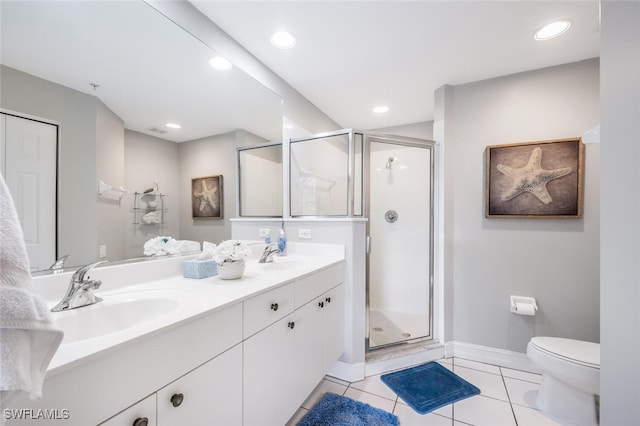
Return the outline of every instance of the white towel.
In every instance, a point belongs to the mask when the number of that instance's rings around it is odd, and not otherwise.
[[[43,384],[47,368],[63,337],[63,332],[55,327],[50,313],[44,301],[38,296],[32,283],[29,264],[21,228],[13,201],[3,178],[0,175],[0,406],[6,406],[10,399],[20,392],[25,392],[32,398],[41,398]]]

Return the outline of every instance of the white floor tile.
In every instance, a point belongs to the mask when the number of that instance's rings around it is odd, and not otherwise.
[[[516,426],[510,403],[478,395],[463,400],[454,404],[454,420],[466,423],[476,426]]]
[[[480,389],[481,395],[502,400],[508,402],[508,398],[502,376],[478,370],[461,367],[459,367],[456,362],[454,365],[454,373]]]
[[[347,390],[347,386],[342,385],[328,380],[322,380],[307,399],[302,405],[303,408],[310,409],[320,400],[325,393],[329,392],[334,393],[340,395],[344,395],[345,391]]]
[[[398,416],[399,421],[402,426],[452,426],[452,419],[432,413],[421,415],[405,404],[397,403],[393,413]]]
[[[433,413],[444,417],[453,418],[453,404],[449,404],[445,406],[444,406],[433,411],[431,412]],[[398,398],[396,406],[397,408],[397,404],[400,404],[405,405],[411,409],[405,401],[400,398]]]
[[[374,407],[379,408],[388,412],[393,412],[395,402],[391,400],[356,389],[349,387],[343,396],[345,396],[354,400],[362,402],[370,405]]]
[[[376,375],[374,376],[370,376],[361,381],[351,383],[350,387],[363,391],[395,401],[398,395],[386,385],[380,378],[381,375]]]
[[[525,406],[532,408],[536,408],[536,402],[537,395],[540,385],[536,383],[505,377],[504,379],[511,404],[514,404]]]
[[[349,382],[335,377],[329,376],[328,375],[323,378],[326,380],[331,381],[335,383],[341,384],[345,386],[347,386],[350,384]]]
[[[570,424],[545,414],[543,412],[527,407],[515,405],[514,404],[513,409],[519,426],[569,426]]]
[[[503,367],[499,367],[504,377],[508,377],[540,384],[542,380],[542,376],[540,374],[536,374],[507,368]]]
[[[449,358],[447,362],[447,360],[439,360],[435,361],[437,362],[444,367],[453,372],[454,368],[454,366],[452,362],[451,362]]]
[[[446,364],[453,365],[453,358],[440,358],[442,359],[438,359],[437,362]]]
[[[498,375],[501,375],[500,368],[497,366],[469,360],[461,358],[453,358],[454,368],[459,366],[462,367],[469,368],[486,372]]]
[[[307,409],[301,408],[296,411],[296,412],[292,418],[287,422],[285,426],[293,426],[297,425],[297,424],[308,411]]]

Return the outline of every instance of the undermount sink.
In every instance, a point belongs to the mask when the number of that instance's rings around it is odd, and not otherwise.
[[[76,342],[105,336],[160,319],[174,312],[189,295],[179,291],[162,290],[158,291],[134,291],[100,295],[105,300],[95,304],[58,313],[53,313],[54,323],[64,331],[63,344]]]

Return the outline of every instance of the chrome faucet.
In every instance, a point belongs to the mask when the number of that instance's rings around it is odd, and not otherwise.
[[[66,293],[60,302],[50,310],[53,312],[57,312],[93,304],[102,301],[103,299],[93,294],[93,290],[99,288],[102,284],[100,280],[90,280],[88,276],[84,277],[89,271],[99,264],[106,262],[102,260],[80,267],[73,275]]]
[[[55,261],[49,268],[49,270],[58,271],[60,271],[64,269],[64,264],[69,255],[65,255]]]
[[[262,254],[258,262],[261,263],[265,263],[272,262],[273,260],[273,256],[274,254],[279,252],[279,250],[276,244],[275,243],[271,243],[265,247],[265,249]]]

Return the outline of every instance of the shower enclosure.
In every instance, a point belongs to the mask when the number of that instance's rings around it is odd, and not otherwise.
[[[350,130],[343,130],[291,140],[289,146],[289,209],[292,217],[367,217],[367,320],[366,351],[432,339],[433,289],[434,145],[431,141],[397,136],[372,134]]]
[[[426,340],[432,338],[433,200],[433,145],[429,142],[391,136],[365,135],[365,156],[367,160],[365,170],[367,174],[366,199],[366,215],[368,219],[367,299],[367,350],[376,349],[409,342]]]

